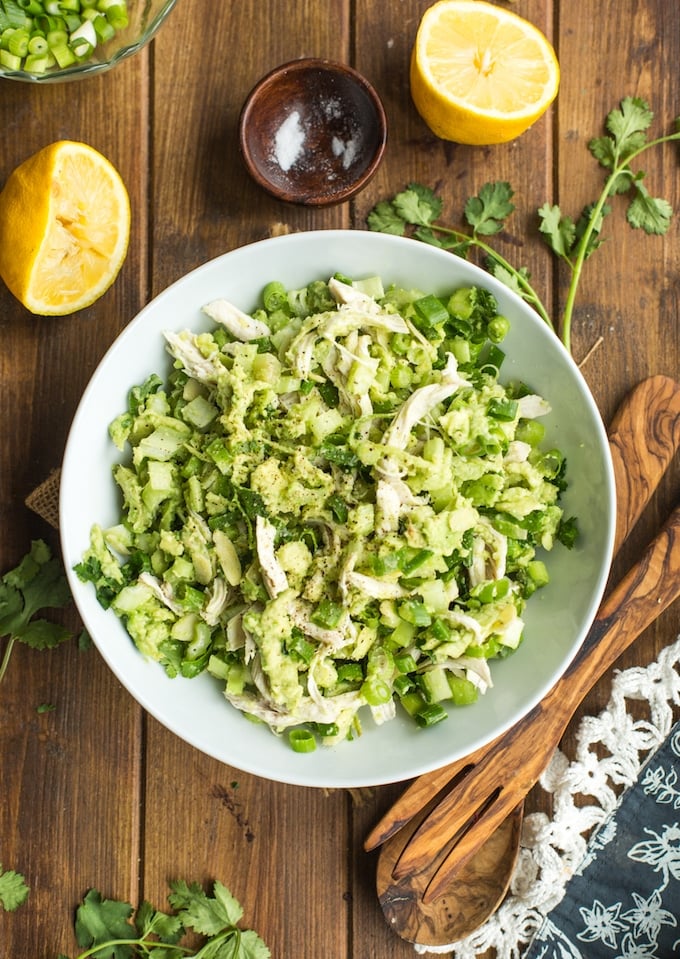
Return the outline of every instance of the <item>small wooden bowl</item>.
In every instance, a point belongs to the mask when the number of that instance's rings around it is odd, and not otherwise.
[[[258,82],[246,99],[240,115],[239,138],[242,157],[254,181],[276,198],[291,203],[320,206],[340,203],[354,196],[368,183],[380,164],[386,146],[387,124],[383,106],[376,92],[366,79],[349,66],[324,59],[302,58],[277,67]]]

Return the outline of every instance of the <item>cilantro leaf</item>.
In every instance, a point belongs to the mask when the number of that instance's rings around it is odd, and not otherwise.
[[[71,637],[70,631],[65,627],[47,621],[43,619],[34,619],[23,628],[19,637],[24,644],[34,649],[39,650],[54,648]]]
[[[132,948],[124,944],[119,944],[118,940],[133,940],[137,938],[135,927],[129,921],[133,911],[131,904],[114,900],[103,899],[97,890],[92,889],[86,895],[77,911],[75,928],[78,945],[87,949],[94,947],[102,947],[98,952],[99,959],[126,959],[134,955]]]
[[[651,197],[643,184],[637,183],[635,194],[629,205],[627,212],[627,219],[630,225],[635,228],[641,228],[648,234],[664,235],[670,226],[673,211],[669,202],[664,199]]]
[[[77,959],[96,955],[100,959],[131,959],[138,956],[147,959],[180,959],[191,956],[197,959],[271,959],[270,950],[254,930],[241,930],[238,925],[244,910],[223,883],[216,881],[213,887],[214,897],[207,896],[200,884],[180,880],[170,884],[171,892],[168,898],[177,914],[170,914],[156,910],[144,900],[135,913],[129,903],[103,899],[97,890],[90,890],[77,910],[75,928],[78,944],[86,949]],[[188,929],[206,938],[197,951],[178,944]]]
[[[543,235],[550,247],[557,255],[563,258],[567,258],[572,254],[576,236],[576,226],[570,217],[562,215],[559,206],[546,204],[539,209],[538,213],[540,220],[539,230]]]
[[[506,267],[489,257],[487,264],[487,268],[489,273],[518,295],[527,299],[525,289],[521,286],[520,281],[524,279],[527,284],[530,278],[528,271],[524,268],[520,270],[508,270]]]
[[[6,671],[13,646],[16,641],[22,642],[34,649],[46,649],[53,648],[70,637],[70,633],[61,625],[51,623],[43,619],[35,620],[31,618],[40,610],[50,608],[63,608],[71,602],[71,595],[61,562],[52,556],[49,548],[43,540],[37,540],[32,543],[30,552],[24,556],[18,566],[5,574],[0,580],[0,637],[8,637],[8,642],[0,669],[0,681]]]
[[[647,141],[646,132],[651,125],[654,115],[645,101],[640,98],[628,97],[622,100],[619,108],[612,110],[608,115],[606,121],[606,127],[613,136],[616,144],[619,161],[624,161],[633,153],[641,149]]]
[[[142,939],[152,934],[156,935],[164,943],[177,943],[184,932],[180,918],[155,909],[145,900],[137,911],[135,918],[135,926]]]
[[[465,216],[467,221],[476,233],[480,235],[494,235],[501,231],[505,220],[513,212],[515,208],[511,201],[514,192],[506,181],[497,181],[493,183],[486,183],[480,190],[478,195],[469,199],[465,206]]]
[[[28,899],[29,889],[22,875],[12,870],[3,871],[2,865],[0,862],[0,907],[6,911],[14,911]]]
[[[546,203],[538,210],[539,230],[550,250],[570,268],[570,281],[559,331],[564,347],[571,350],[571,327],[577,290],[585,261],[602,245],[602,226],[611,210],[610,197],[626,196],[628,204],[626,215],[628,224],[649,234],[663,234],[668,230],[673,212],[667,200],[651,196],[643,183],[645,173],[632,169],[632,162],[645,151],[680,139],[680,117],[675,119],[673,132],[648,140],[648,132],[655,115],[642,98],[626,97],[605,118],[605,134],[591,138],[588,144],[591,154],[608,173],[598,198],[584,207],[576,221],[555,205]],[[506,219],[514,210],[512,189],[505,180],[484,184],[477,195],[468,199],[462,212],[471,231],[457,230],[438,221],[443,205],[440,197],[430,188],[414,183],[388,201],[380,202],[367,216],[369,229],[407,236],[453,252],[466,259],[472,248],[483,253],[487,270],[531,305],[552,330],[558,329],[531,283],[527,268],[513,266],[483,239],[501,233]]]
[[[268,948],[256,932],[252,930],[246,930],[241,933],[238,955],[239,959],[270,959],[271,954]]]
[[[440,216],[443,205],[441,198],[431,189],[416,183],[411,183],[406,190],[396,195],[393,200],[393,207],[406,223],[414,225],[429,226]]]
[[[370,230],[394,235],[403,236],[406,230],[406,224],[404,220],[395,210],[393,204],[387,201],[381,201],[368,213],[367,222]]]
[[[242,910],[239,904],[224,886],[216,884],[215,891],[218,895],[214,898],[208,897],[201,886],[197,883],[188,884],[183,881],[170,883],[173,893],[169,896],[169,900],[178,913],[183,925],[205,936],[214,936],[226,926],[234,926],[242,918]]]

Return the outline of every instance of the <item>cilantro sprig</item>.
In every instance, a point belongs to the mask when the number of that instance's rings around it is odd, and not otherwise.
[[[29,889],[22,875],[12,870],[4,870],[0,862],[0,907],[6,911],[14,911],[25,902],[29,894]]]
[[[568,268],[571,278],[560,323],[554,323],[533,286],[526,268],[513,266],[483,239],[500,233],[514,209],[511,186],[503,180],[485,184],[476,196],[470,198],[465,205],[464,216],[470,230],[458,230],[440,222],[443,201],[432,189],[413,183],[390,200],[378,203],[368,214],[367,222],[370,230],[412,237],[452,251],[465,258],[474,247],[483,253],[487,270],[531,304],[544,321],[555,331],[559,330],[564,345],[571,351],[571,331],[577,292],[585,262],[602,243],[603,222],[612,209],[613,197],[626,197],[626,220],[631,227],[655,235],[666,234],[674,211],[666,199],[652,196],[643,182],[646,174],[632,165],[647,151],[680,138],[680,118],[676,118],[673,132],[651,139],[647,136],[654,116],[645,100],[627,96],[608,114],[605,122],[606,134],[589,141],[589,152],[607,172],[599,198],[586,206],[575,221],[557,205],[545,204],[538,210],[539,232],[552,251]]]
[[[500,233],[505,228],[505,222],[515,208],[511,200],[514,192],[506,181],[485,184],[477,195],[468,199],[464,209],[464,217],[471,229],[468,233],[439,222],[444,202],[432,189],[414,182],[390,200],[378,203],[368,214],[367,221],[370,230],[397,235],[407,235],[419,240],[450,251],[466,259],[473,247],[483,252],[487,270],[510,287],[524,299],[529,302],[550,327],[554,328],[549,314],[531,283],[528,271],[524,268],[517,269],[488,244],[484,238]]]
[[[238,901],[222,883],[215,881],[212,896],[208,895],[199,883],[170,882],[171,893],[167,899],[175,912],[156,910],[145,900],[135,912],[130,904],[122,901],[105,899],[94,889],[88,892],[76,912],[75,931],[78,944],[83,950],[76,959],[131,959],[136,956],[151,959],[181,959],[190,955],[197,959],[270,959],[270,950],[254,930],[240,928],[243,911]],[[205,941],[196,949],[180,944],[186,933],[198,934]],[[69,959],[61,954],[58,959]]]
[[[34,618],[36,613],[47,608],[63,608],[71,602],[71,595],[61,562],[52,556],[49,548],[43,540],[37,540],[32,543],[30,551],[21,561],[17,567],[4,574],[0,580],[0,638],[6,638],[6,645],[0,668],[0,682],[6,672],[14,645],[17,641],[39,650],[53,648],[70,638],[70,633],[64,626],[39,618]]]

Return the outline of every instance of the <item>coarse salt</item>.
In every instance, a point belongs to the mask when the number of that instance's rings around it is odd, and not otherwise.
[[[286,173],[300,157],[304,149],[305,133],[300,121],[300,112],[296,110],[291,112],[278,128],[275,135],[275,160],[279,167]]]
[[[360,136],[355,134],[353,137],[346,141],[337,136],[333,137],[332,144],[332,148],[334,156],[342,159],[343,168],[346,170],[351,166],[357,155],[360,143]]]

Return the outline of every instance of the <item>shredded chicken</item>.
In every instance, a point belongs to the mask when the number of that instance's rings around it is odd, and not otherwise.
[[[349,305],[362,308],[373,312],[377,312],[379,307],[375,300],[371,297],[352,286],[332,277],[328,282],[328,287],[331,294],[338,304]]]
[[[455,393],[459,388],[471,386],[458,372],[457,362],[453,354],[448,353],[446,366],[442,371],[440,382],[426,385],[415,390],[403,404],[383,437],[383,442],[386,446],[404,450],[414,425],[435,407]]]
[[[518,440],[514,440],[509,443],[504,459],[504,463],[521,463],[527,460],[532,448],[530,444]]]
[[[529,394],[518,399],[518,415],[523,418],[534,418],[546,415],[551,412],[551,406],[546,400],[539,396],[534,394]]]
[[[138,577],[138,581],[149,587],[159,601],[174,613],[179,616],[184,614],[184,610],[180,604],[176,601],[171,587],[167,584],[162,585],[157,578],[150,573],[146,572],[142,572]]]
[[[258,558],[264,583],[268,593],[273,598],[288,589],[288,580],[285,572],[276,558],[274,547],[276,529],[268,520],[258,515],[256,519],[256,545]]]
[[[486,581],[500,579],[505,575],[507,556],[507,540],[503,535],[497,532],[490,522],[482,517],[479,521],[473,543],[473,561],[469,571],[470,586],[479,585]]]
[[[221,577],[215,577],[208,595],[208,601],[202,613],[202,617],[209,626],[215,626],[218,622],[227,604],[229,593],[226,583]]]
[[[224,326],[236,339],[245,342],[260,338],[267,337],[271,334],[269,327],[261,321],[255,319],[224,299],[217,299],[203,306],[203,312],[214,321]]]
[[[395,599],[405,597],[409,595],[409,591],[396,582],[385,581],[363,574],[355,572],[349,572],[346,578],[347,584],[354,587],[369,597],[380,600],[385,599]]]
[[[205,357],[196,344],[194,335],[188,331],[177,333],[165,330],[164,334],[170,354],[181,363],[184,370],[188,375],[201,382],[208,384],[215,384],[218,380],[219,376],[224,370],[219,360]]]

